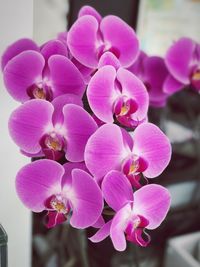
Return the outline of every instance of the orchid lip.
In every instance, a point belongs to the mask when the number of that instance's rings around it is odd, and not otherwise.
[[[66,200],[60,196],[53,196],[50,201],[50,207],[54,210],[59,213],[65,214],[65,215],[69,213],[70,207],[69,209],[69,205],[66,204]]]
[[[194,89],[199,90],[200,90],[200,68],[198,67],[197,67],[192,71],[191,78],[191,83],[194,88]]]
[[[45,135],[41,138],[40,144],[43,152],[47,158],[55,160],[59,160],[64,154],[64,148],[66,145],[66,140],[64,139],[62,135],[60,135],[53,131],[53,132],[50,133]]]
[[[129,116],[137,111],[138,107],[137,103],[132,99],[131,99],[126,96],[121,96],[115,101],[114,106],[114,112],[116,116]]]
[[[56,135],[57,134],[52,134],[48,136],[47,136],[45,140],[45,145],[49,148],[55,151],[61,151],[63,147],[62,140],[59,139]]]
[[[139,245],[145,247],[149,244],[150,240],[150,236],[145,232],[145,227],[148,226],[149,223],[147,219],[139,215],[133,215],[131,219],[130,217],[126,228],[125,230],[126,238],[126,239],[131,242]]]
[[[122,168],[124,174],[129,175],[134,174],[138,174],[139,166],[140,168],[139,163],[139,157],[136,155],[132,155],[134,156],[129,157],[123,161]]]
[[[51,197],[47,199],[45,205],[47,212],[46,216],[47,220],[46,224],[47,228],[51,228],[56,226],[58,224],[62,223],[68,219],[68,214],[70,213],[71,209],[70,204],[67,198],[66,198],[60,194],[55,194],[57,195],[52,195]]]
[[[200,70],[198,70],[192,75],[192,79],[196,80],[200,80]]]
[[[52,101],[53,97],[51,87],[45,83],[40,82],[40,83],[35,84],[31,86],[27,89],[27,93],[31,99],[41,99],[45,100]]]

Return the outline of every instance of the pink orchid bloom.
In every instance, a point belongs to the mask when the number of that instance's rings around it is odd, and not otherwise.
[[[123,251],[126,249],[126,240],[144,247],[148,245],[150,241],[150,236],[145,231],[145,229],[153,230],[159,226],[166,216],[170,206],[170,195],[167,189],[159,185],[152,184],[145,186],[133,193],[131,184],[121,172],[115,171],[111,171],[106,176],[102,184],[102,191],[106,202],[116,213],[113,218],[105,224],[101,228],[94,236],[90,238],[91,241],[96,243],[101,241],[110,235],[113,244],[116,250]]]
[[[34,212],[41,212],[45,210],[47,211],[47,227],[50,228],[66,221],[71,213],[70,224],[74,227],[79,229],[88,227],[94,224],[98,219],[101,214],[103,207],[103,200],[101,191],[94,179],[85,171],[85,167],[83,163],[67,163],[62,166],[58,163],[51,160],[44,159],[36,161],[25,166],[18,172],[16,179],[16,188],[18,196],[25,206]]]
[[[90,136],[86,145],[84,157],[86,165],[88,169],[96,179],[103,178],[110,170],[118,170],[124,173],[130,180],[133,179],[142,173],[146,178],[153,178],[161,174],[168,164],[171,157],[171,145],[166,135],[156,126],[150,123],[143,123],[136,128],[131,137],[125,130],[123,131],[119,126],[112,124],[106,124],[101,126],[95,133]]]

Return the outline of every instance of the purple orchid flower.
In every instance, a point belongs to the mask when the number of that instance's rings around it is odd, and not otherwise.
[[[45,210],[47,211],[47,227],[50,228],[67,220],[71,211],[72,213],[70,223],[74,228],[85,228],[91,226],[98,220],[103,208],[103,203],[102,194],[100,189],[93,178],[88,173],[84,171],[84,164],[82,163],[77,164],[67,163],[62,166],[58,163],[51,160],[47,160],[43,159],[29,164],[23,167],[18,173],[16,179],[16,188],[18,196],[25,206],[35,212],[41,212]]]
[[[117,171],[112,171],[107,174],[102,184],[102,190],[105,200],[108,204],[116,213],[113,219],[106,223],[90,240],[94,242],[98,242],[110,235],[111,239],[116,250],[123,251],[126,249],[126,239],[129,241],[144,247],[148,245],[150,241],[150,236],[145,231],[146,228],[152,230],[158,227],[165,218],[170,206],[170,195],[167,189],[159,185],[151,184],[152,185],[147,185],[138,190],[133,194],[131,185],[124,175]]]
[[[191,85],[195,90],[200,91],[200,45],[191,39],[185,37],[181,38],[172,45],[167,52],[165,60],[168,69],[171,75],[168,78],[165,84],[164,89],[166,93],[171,94],[175,93],[175,92],[179,91],[185,87]]]
[[[91,134],[93,134],[98,127],[92,117],[81,107],[80,99],[76,96],[70,95],[65,95],[57,98],[51,103],[44,100],[32,100],[28,101],[14,111],[11,115],[9,122],[9,128],[10,134],[14,141],[21,149],[24,153],[31,157],[40,156],[45,156],[51,159],[58,160],[65,154],[66,159],[73,162],[79,162],[84,160],[84,151],[86,143]]]
[[[118,17],[109,15],[101,19],[101,16],[95,10],[91,8],[85,7],[80,11],[79,16],[77,20],[72,26],[68,33],[68,39],[67,37],[68,46],[72,55],[81,63],[86,66],[90,68],[97,68],[99,59],[104,52],[109,51],[113,53],[117,57],[121,63],[122,67],[128,67],[133,63],[137,56],[139,47],[139,43],[137,38],[133,29],[122,20]]]
[[[166,102],[169,95],[165,93],[163,89],[164,83],[169,73],[165,65],[164,59],[160,57],[156,56],[148,56],[142,51],[141,51],[139,56],[134,64],[130,67],[129,66],[129,70],[142,80],[146,87],[149,94],[149,101],[151,106],[156,107],[162,107],[166,105]]]
[[[171,146],[168,139],[158,127],[150,123],[143,123],[136,128],[131,137],[126,131],[122,131],[119,126],[112,124],[106,124],[100,127],[88,140],[85,150],[85,154],[84,156],[86,165],[88,169],[96,179],[103,178],[110,170],[118,170],[123,172],[130,180],[134,180],[136,176],[142,173],[146,178],[153,178],[161,174],[168,164],[171,156]]]
[[[50,101],[61,94],[71,93],[82,97],[85,90],[85,84],[82,75],[76,67],[67,57],[68,52],[66,47],[60,40],[52,40],[46,43],[40,48],[32,41],[28,39],[22,39],[11,45],[5,52],[2,57],[2,64],[4,80],[5,85],[8,91],[13,98],[18,101],[23,102],[33,98],[40,99],[45,99]]]
[[[136,127],[140,123],[146,121],[149,101],[148,94],[146,89],[142,82],[134,75],[126,69],[120,68],[117,71],[111,64],[106,66],[102,66],[93,76],[90,81],[88,85],[87,92],[88,101],[92,110],[97,117],[104,122],[108,123],[112,123],[114,120],[113,116],[123,125],[130,127]]]

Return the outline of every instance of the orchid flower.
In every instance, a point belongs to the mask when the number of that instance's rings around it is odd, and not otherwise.
[[[160,57],[156,56],[148,56],[142,51],[141,51],[139,56],[134,64],[130,67],[129,66],[129,70],[142,80],[146,87],[149,94],[149,101],[151,106],[156,107],[162,107],[166,105],[166,103],[168,96],[163,90],[164,83],[169,73],[165,65],[164,59]]]
[[[70,95],[64,95],[57,98],[51,103],[44,100],[31,100],[23,104],[12,113],[9,122],[9,128],[10,134],[14,141],[20,148],[26,154],[33,157],[40,156],[45,156],[51,159],[58,160],[65,154],[66,159],[73,162],[79,162],[84,160],[84,151],[86,143],[91,134],[93,134],[98,127],[92,117],[80,106],[81,104],[79,98],[76,96]]]
[[[2,57],[2,63],[4,82],[9,93],[16,101],[24,102],[30,99],[45,99],[51,101],[57,96],[62,94],[71,93],[82,97],[85,90],[85,84],[82,75],[76,67],[67,57],[67,49],[61,41],[57,40],[52,40],[46,43],[40,48],[32,41],[28,39],[22,39],[13,44],[7,49]]]
[[[127,132],[122,130],[119,126],[112,124],[106,124],[102,126],[89,138],[85,148],[85,152],[84,156],[86,165],[91,174],[97,179],[103,178],[110,170],[118,170],[124,173],[130,180],[135,179],[136,176],[142,173],[146,178],[153,178],[161,174],[168,164],[171,156],[171,146],[169,140],[161,130],[156,126],[150,123],[143,123],[136,128],[131,137]]]
[[[118,17],[109,15],[103,18],[92,8],[88,11],[88,7],[81,10],[79,14],[79,17],[69,30],[67,40],[68,46],[71,53],[79,62],[86,66],[90,68],[97,68],[99,59],[104,52],[109,51],[113,53],[117,57],[121,63],[122,67],[128,67],[133,63],[137,56],[139,47],[139,43],[137,38],[133,29],[122,20]]]
[[[166,65],[171,75],[168,78],[165,84],[164,91],[169,94],[172,94],[182,89],[187,86],[191,85],[196,91],[200,91],[200,45],[191,39],[184,37],[175,42],[168,50],[165,59]]]
[[[77,164],[67,163],[62,166],[58,163],[51,160],[44,159],[36,161],[25,166],[18,172],[16,179],[16,188],[18,196],[25,206],[35,212],[41,212],[46,210],[48,219],[47,226],[49,228],[53,227],[67,220],[72,211],[72,214],[70,220],[71,225],[76,228],[85,228],[91,226],[98,220],[103,208],[103,203],[102,194],[100,189],[93,178],[88,173],[84,171],[84,164],[82,163]]]
[[[142,82],[134,75],[126,69],[120,68],[117,71],[112,65],[105,65],[100,68],[93,76],[90,81],[88,85],[87,92],[88,101],[91,108],[94,113],[98,118],[104,122],[108,123],[112,123],[114,120],[113,116],[123,125],[130,127],[135,127],[140,123],[145,121],[147,117],[148,105],[148,94],[146,89]]]
[[[150,236],[145,231],[145,229],[153,230],[159,226],[165,218],[170,206],[170,195],[167,189],[159,185],[151,184],[152,185],[147,185],[138,190],[133,194],[131,185],[124,175],[120,172],[116,171],[111,171],[106,176],[102,184],[102,191],[106,202],[116,213],[112,220],[108,221],[94,236],[89,239],[93,242],[100,242],[108,236],[110,235],[113,244],[116,250],[123,251],[126,249],[126,240],[137,244],[144,247],[147,246],[150,241]]]

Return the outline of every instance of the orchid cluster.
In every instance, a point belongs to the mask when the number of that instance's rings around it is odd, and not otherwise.
[[[35,212],[46,211],[45,224],[49,228],[68,221],[74,228],[83,229],[90,227],[98,228],[96,234],[89,239],[94,242],[98,242],[110,236],[116,250],[121,251],[126,250],[126,240],[145,247],[150,241],[150,236],[144,231],[157,228],[165,218],[170,205],[170,195],[167,189],[159,185],[149,184],[148,180],[159,176],[168,165],[171,155],[171,146],[169,140],[159,128],[148,121],[148,111],[149,103],[156,106],[164,105],[168,96],[167,92],[176,91],[175,84],[182,85],[192,83],[195,88],[199,90],[199,47],[188,39],[181,39],[170,48],[167,55],[167,68],[162,57],[149,57],[139,49],[139,42],[134,30],[118,17],[109,15],[103,18],[93,7],[85,6],[79,12],[78,18],[68,32],[59,34],[57,38],[39,46],[31,39],[22,39],[10,45],[2,56],[2,68],[5,85],[10,95],[22,104],[11,115],[9,121],[9,129],[11,137],[24,155],[38,160],[23,167],[16,176],[16,190],[19,197],[26,207]],[[165,78],[173,88],[163,86]],[[187,51],[183,53],[183,46]]]

